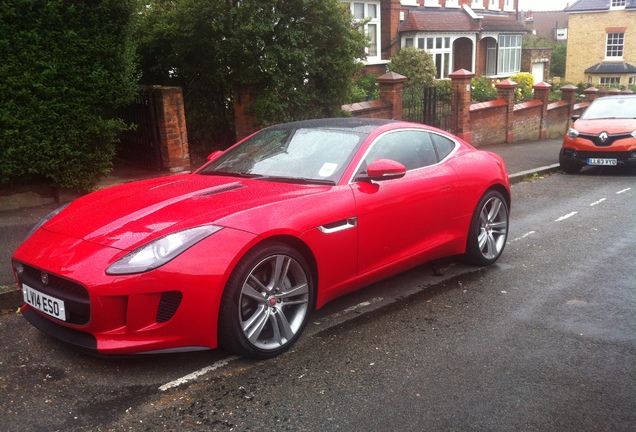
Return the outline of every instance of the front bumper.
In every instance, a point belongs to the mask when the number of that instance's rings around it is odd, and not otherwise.
[[[590,166],[589,159],[616,159],[616,166],[636,166],[636,151],[580,151],[572,148],[565,147],[561,149],[559,157],[559,162],[561,166],[579,167]]]
[[[122,355],[216,348],[218,311],[223,290],[230,270],[256,236],[227,228],[194,246],[164,266],[142,274],[110,276],[105,273],[106,267],[127,252],[67,237],[40,229],[19,247],[13,258],[16,278],[21,289],[25,285],[47,296],[63,301],[67,319],[63,321],[26,304],[22,309],[23,317],[38,329],[81,350],[100,355]]]

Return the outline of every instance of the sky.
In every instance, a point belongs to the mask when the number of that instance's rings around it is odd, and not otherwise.
[[[519,0],[519,10],[548,11],[554,11],[563,10],[567,6],[572,4],[577,0]]]

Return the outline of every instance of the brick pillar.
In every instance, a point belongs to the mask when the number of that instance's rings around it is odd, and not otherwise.
[[[406,77],[394,72],[389,72],[375,79],[378,84],[379,82],[380,90],[380,99],[385,100],[390,102],[392,106],[392,118],[398,120],[402,120],[403,116],[403,112],[402,108],[403,102],[403,83],[408,80]]]
[[[561,96],[561,100],[568,103],[568,113],[567,118],[571,119],[574,113],[574,106],[576,102],[576,92],[578,88],[576,86],[569,84],[571,85],[562,86],[560,90],[562,94]],[[569,120],[566,124],[566,134],[569,127]]]
[[[599,97],[599,90],[593,87],[588,88],[584,90],[585,101],[591,102]]]
[[[549,99],[550,92],[552,87],[549,83],[542,82],[533,86],[534,94],[534,99],[542,101],[542,111],[540,125],[540,132],[539,139],[545,139],[547,136],[547,110]]]
[[[514,117],[515,91],[518,85],[516,82],[507,79],[496,84],[497,92],[497,98],[500,100],[504,100],[507,102],[507,106],[505,130],[506,131],[505,140],[506,143],[512,143],[514,140],[514,130],[513,125]]]
[[[471,80],[476,75],[464,69],[461,69],[450,74],[452,85],[451,118],[451,132],[460,138],[468,142],[472,142],[472,133],[470,127],[471,84]]]
[[[173,87],[151,86],[151,92],[155,106],[158,123],[162,168],[172,172],[182,172],[190,170],[190,162],[186,123],[183,100],[182,89],[179,87]]]
[[[236,140],[239,141],[255,132],[259,129],[256,125],[254,114],[249,111],[249,107],[254,99],[254,86],[247,85],[236,89],[235,88],[234,97],[235,130],[236,136]]]

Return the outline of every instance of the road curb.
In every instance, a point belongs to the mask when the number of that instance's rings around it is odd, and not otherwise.
[[[533,178],[535,174],[540,175],[552,173],[557,172],[561,169],[559,164],[553,164],[546,166],[540,167],[529,170],[523,171],[509,175],[509,179],[511,184],[519,183]]]

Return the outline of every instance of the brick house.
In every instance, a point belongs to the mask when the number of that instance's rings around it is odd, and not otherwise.
[[[522,36],[527,32],[525,26],[517,20],[518,8],[517,0],[368,0],[362,1],[347,1],[355,18],[367,21],[364,27],[371,41],[367,48],[366,71],[378,75],[384,74],[389,60],[403,47],[413,46],[430,52],[433,56],[437,70],[437,78],[447,78],[453,71],[464,69],[477,75],[498,78],[506,78],[521,71]]]
[[[568,23],[568,35],[566,69],[566,81],[573,83],[587,83],[597,87],[632,86],[636,84],[636,48],[636,0],[579,0],[570,7],[565,9],[569,16]]]

